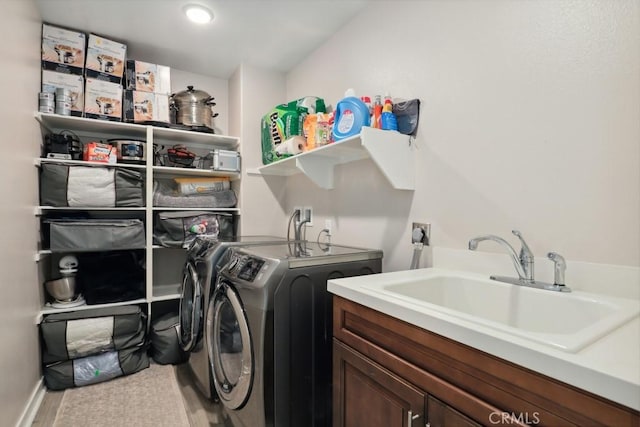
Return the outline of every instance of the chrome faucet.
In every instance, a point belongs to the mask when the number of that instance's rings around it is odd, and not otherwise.
[[[519,253],[506,241],[499,236],[491,235],[484,235],[469,240],[468,246],[470,250],[476,250],[480,241],[490,240],[499,243],[510,255],[519,277],[517,278],[501,276],[490,276],[491,279],[508,283],[550,290],[565,292],[570,292],[570,289],[564,285],[564,273],[566,264],[562,256],[554,252],[550,252],[548,256],[555,264],[554,284],[535,281],[534,274],[534,256],[518,229],[511,232],[521,241],[521,248]]]
[[[510,255],[520,279],[525,281],[532,282],[534,281],[534,258],[532,253],[522,236],[520,232],[516,230],[512,230],[512,233],[520,239],[522,246],[519,255],[516,252],[512,246],[506,240],[494,235],[487,235],[474,238],[469,241],[469,250],[476,250],[479,242],[486,240],[494,241],[502,245]]]

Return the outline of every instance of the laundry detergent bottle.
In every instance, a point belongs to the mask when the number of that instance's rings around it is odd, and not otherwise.
[[[337,141],[359,134],[362,127],[370,125],[370,119],[369,110],[366,104],[361,100],[353,95],[353,91],[349,90],[344,98],[337,103],[335,111],[335,115],[333,129],[334,140]]]

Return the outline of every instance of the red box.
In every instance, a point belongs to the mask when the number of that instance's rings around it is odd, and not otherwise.
[[[90,142],[85,144],[83,150],[83,160],[86,161],[99,162],[103,163],[116,164],[117,160],[117,148],[109,144],[100,143],[96,142]]]

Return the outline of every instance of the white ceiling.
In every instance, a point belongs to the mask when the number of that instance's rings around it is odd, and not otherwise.
[[[175,68],[218,78],[228,78],[241,63],[287,72],[331,36],[334,31],[344,25],[363,8],[368,0],[35,0],[43,21],[102,36],[126,43],[128,47],[127,58],[171,66]],[[193,3],[207,6],[215,15],[214,22],[204,25],[192,24],[182,12],[184,5]]]

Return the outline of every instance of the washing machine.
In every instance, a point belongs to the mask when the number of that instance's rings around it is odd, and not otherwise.
[[[205,333],[215,390],[233,427],[293,426],[331,426],[332,328],[332,296],[327,290],[327,280],[381,272],[382,251],[342,246],[308,243],[246,247],[230,247],[219,267],[217,283],[206,312]]]
[[[203,339],[204,323],[204,317],[216,280],[216,265],[228,248],[241,245],[250,245],[273,244],[277,242],[286,242],[286,239],[272,236],[247,236],[224,240],[202,236],[195,239],[189,247],[183,272],[179,310],[180,329],[179,342],[182,349],[190,353],[189,366],[193,372],[198,389],[209,399],[215,398],[206,344]]]

